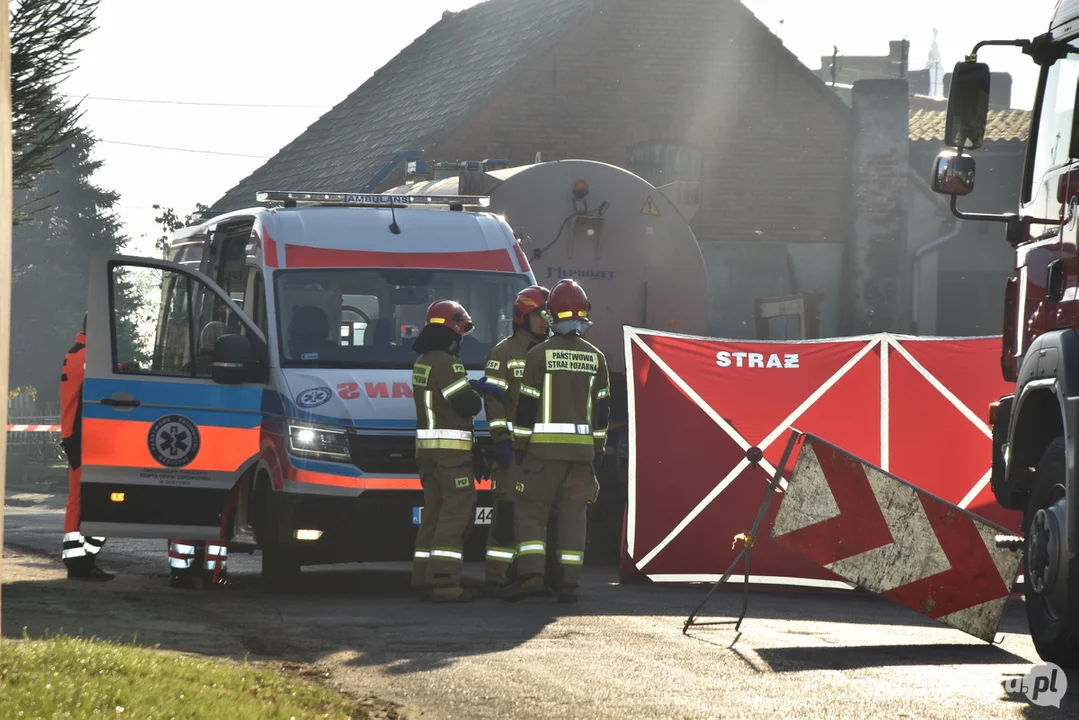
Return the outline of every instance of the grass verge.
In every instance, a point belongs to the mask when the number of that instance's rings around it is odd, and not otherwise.
[[[369,716],[354,701],[314,682],[274,671],[231,662],[201,659],[126,644],[61,636],[39,640],[0,639],[0,707],[4,718],[101,717],[250,719],[331,718],[365,718]]]

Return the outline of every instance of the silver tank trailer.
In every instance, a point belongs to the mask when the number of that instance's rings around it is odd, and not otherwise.
[[[411,183],[388,190],[386,194],[447,195],[490,195],[489,211],[502,214],[517,234],[538,282],[549,288],[562,278],[575,278],[587,292],[592,304],[591,317],[595,324],[587,337],[605,353],[612,372],[625,372],[622,325],[695,335],[706,334],[709,304],[708,281],[702,254],[689,223],[699,204],[699,185],[680,181],[657,189],[642,178],[616,166],[588,160],[562,160],[491,171],[463,170],[455,177]]]

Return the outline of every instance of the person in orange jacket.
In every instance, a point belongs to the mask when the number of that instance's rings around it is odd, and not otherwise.
[[[76,336],[74,344],[65,356],[60,385],[60,395],[62,407],[61,426],[61,443],[69,464],[68,478],[69,490],[64,525],[62,559],[68,571],[68,578],[98,581],[109,581],[115,576],[96,566],[96,558],[107,539],[103,537],[84,537],[80,531],[81,509],[81,453],[82,431],[82,392],[85,373],[86,314],[84,314],[82,329]]]

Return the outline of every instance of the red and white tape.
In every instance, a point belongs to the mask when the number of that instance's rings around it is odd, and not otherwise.
[[[7,426],[7,432],[61,432],[61,425],[41,425],[37,424],[33,425],[8,425]]]

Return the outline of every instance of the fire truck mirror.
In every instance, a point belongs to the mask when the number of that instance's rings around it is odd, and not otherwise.
[[[951,151],[946,151],[939,154],[936,158],[931,180],[932,188],[936,193],[953,196],[962,196],[970,194],[974,189],[976,164],[974,158],[968,155],[959,155]]]
[[[990,92],[990,70],[988,64],[976,62],[960,62],[955,65],[951,80],[945,132],[945,145],[962,150],[979,149],[983,144],[987,123]]]

